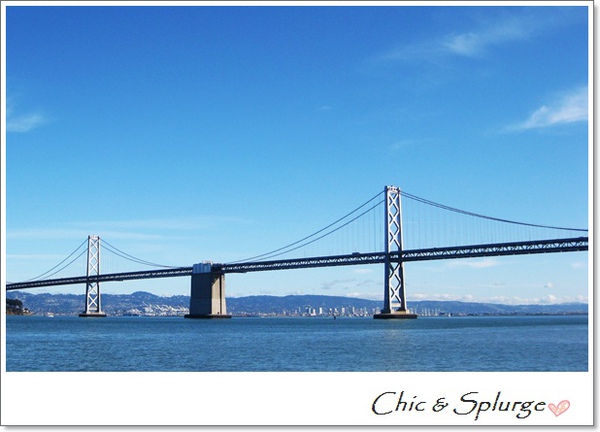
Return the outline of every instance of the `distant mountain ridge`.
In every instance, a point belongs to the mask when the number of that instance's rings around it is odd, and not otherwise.
[[[382,301],[336,296],[310,295],[263,296],[231,297],[227,298],[227,311],[234,316],[332,316],[371,316],[382,308]],[[451,301],[409,301],[410,310],[422,316],[457,315],[526,315],[549,314],[588,314],[588,305],[584,303],[571,303],[544,305],[513,305]],[[138,291],[131,294],[102,294],[102,309],[109,315],[179,316],[188,313],[189,303],[189,296],[179,295],[168,297],[159,296],[143,291]],[[33,314],[42,315],[48,313],[67,315],[78,315],[84,308],[85,296],[76,294],[52,294],[46,293],[34,294],[23,291],[10,291],[6,293],[6,299],[19,299]]]

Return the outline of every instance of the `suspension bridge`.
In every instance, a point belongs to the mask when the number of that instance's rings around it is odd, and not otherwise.
[[[101,300],[100,283],[105,282],[189,276],[191,280],[190,311],[186,318],[228,318],[225,294],[225,274],[324,267],[375,264],[384,264],[384,277],[383,308],[374,318],[417,318],[407,307],[405,287],[404,262],[532,254],[588,251],[588,230],[530,223],[492,217],[447,206],[404,192],[393,186],[387,186],[384,191],[332,223],[308,236],[280,248],[239,261],[227,263],[215,263],[207,261],[189,266],[166,266],[139,259],[102,240],[102,250],[129,262],[151,268],[143,270],[100,273],[101,238],[92,235],[60,263],[37,277],[24,282],[7,283],[6,290],[13,290],[77,284],[86,285],[86,302],[81,317],[104,317]],[[85,259],[86,275],[56,277],[80,259]],[[402,197],[413,206],[411,220],[403,220]],[[331,247],[332,242],[352,253],[317,253]],[[409,232],[410,238],[405,244],[404,237]]]

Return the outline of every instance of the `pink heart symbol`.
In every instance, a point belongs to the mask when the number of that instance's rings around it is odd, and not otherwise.
[[[568,410],[570,406],[570,402],[567,400],[563,400],[557,405],[555,405],[551,403],[548,405],[549,408],[554,414],[557,417],[562,414]]]

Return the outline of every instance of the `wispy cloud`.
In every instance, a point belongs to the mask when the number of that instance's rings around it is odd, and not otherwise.
[[[538,25],[532,25],[531,20],[521,16],[517,16],[494,23],[488,27],[475,31],[458,34],[447,35],[439,44],[442,51],[451,54],[460,56],[473,57],[479,56],[485,53],[487,49],[493,46],[525,39],[531,35],[535,30]]]
[[[488,268],[498,266],[499,264],[497,260],[492,258],[485,258],[487,259],[475,260],[460,260],[448,262],[446,265],[447,268],[465,268],[463,267],[478,269]]]
[[[484,56],[491,48],[514,42],[528,40],[539,34],[570,22],[571,17],[561,10],[545,10],[546,14],[540,14],[538,9],[522,9],[517,13],[495,14],[493,19],[483,19],[473,24],[471,29],[454,32],[422,42],[402,45],[385,53],[376,59],[380,61],[424,61],[435,62],[447,57],[465,57],[474,58]]]
[[[93,234],[113,239],[146,240],[155,240],[164,239],[169,237],[162,235],[128,231],[130,232],[120,231],[109,231],[105,229],[81,229],[75,228],[71,229],[67,228],[53,228],[43,229],[34,228],[30,229],[8,230],[6,235],[8,239],[16,239],[25,240],[36,239],[49,240],[54,239],[67,240],[78,239],[82,241],[87,238],[88,235]]]
[[[353,269],[352,272],[354,274],[369,274],[373,273],[373,271],[372,269],[368,269],[362,268],[360,269]]]
[[[337,279],[339,280],[335,280],[324,282],[321,285],[321,289],[326,290],[336,289],[343,288],[347,289],[349,287],[347,286],[355,285],[357,281],[356,279],[345,279],[341,280]]]
[[[154,231],[158,230],[173,231],[194,231],[210,229],[223,225],[233,223],[243,224],[251,222],[247,220],[233,216],[209,216],[204,216],[144,219],[132,220],[117,220],[95,221],[72,223],[71,226],[79,226],[91,228],[116,229],[132,230],[130,229]]]
[[[15,117],[7,117],[7,132],[27,132],[47,123],[46,117],[41,114],[33,113]]]
[[[383,55],[378,59],[392,61],[396,60],[411,61],[438,61],[443,58],[455,56],[472,58],[482,56],[492,46],[514,41],[526,38],[527,32],[525,24],[520,28],[514,23],[510,31],[503,31],[507,26],[501,23],[494,27],[479,31],[475,31],[456,34],[454,33],[446,35],[438,39],[416,44],[401,46]]]
[[[29,262],[33,260],[40,260],[44,261],[49,260],[59,260],[65,257],[63,255],[55,254],[7,254],[6,256],[7,260],[20,260],[24,261]]]
[[[525,298],[516,296],[503,296],[481,297],[474,297],[473,295],[437,294],[425,294],[415,293],[408,295],[408,303],[410,307],[410,301],[421,301],[425,300],[438,301],[456,301],[482,303],[504,304],[513,305],[554,304],[578,302],[579,303],[588,303],[588,297],[580,295],[576,296],[558,296],[550,294],[540,297]]]
[[[411,301],[456,301],[471,302],[471,301],[478,302],[473,296],[469,295],[441,294],[443,293],[430,294],[412,293],[407,296],[407,304]]]
[[[588,297],[580,295],[576,296],[558,296],[551,294],[549,294],[541,297],[525,298],[516,296],[512,297],[504,296],[498,296],[486,298],[482,298],[480,302],[498,303],[503,304],[519,305],[542,304],[540,305],[549,304],[574,303],[572,302],[584,303],[588,303]]]
[[[416,142],[415,140],[409,139],[403,139],[405,140],[400,140],[396,141],[389,145],[388,146],[388,150],[391,152],[398,152],[408,147],[413,146]]]
[[[20,114],[15,114],[14,104],[11,99],[7,99],[6,126],[7,132],[27,132],[45,124],[49,121],[47,116],[39,112],[31,112]]]
[[[29,114],[18,117],[8,117],[6,120],[6,132],[27,132],[40,126],[48,122],[47,118],[41,114]]]
[[[546,105],[546,103],[537,109],[524,121],[508,127],[507,131],[515,131],[544,128],[551,127],[556,125],[587,121],[588,117],[588,87],[580,87],[564,93],[556,97]]]
[[[195,232],[215,229],[226,224],[236,223],[241,224],[251,223],[247,220],[228,216],[197,216],[199,217],[152,219],[126,220],[121,221],[117,220],[77,222],[70,222],[67,227],[63,226],[7,230],[7,237],[13,239],[31,239],[35,238],[50,239],[64,239],[79,238],[83,240],[90,234],[95,234],[114,239],[149,240],[169,239],[186,232]]]
[[[575,262],[571,263],[571,268],[577,270],[582,269],[586,269],[587,271],[587,262]]]

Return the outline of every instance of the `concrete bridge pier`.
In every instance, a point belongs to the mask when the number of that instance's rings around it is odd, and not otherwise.
[[[227,315],[226,311],[225,288],[225,276],[222,272],[214,271],[210,263],[194,264],[191,280],[190,313],[184,316],[186,318],[231,318],[231,315]]]

